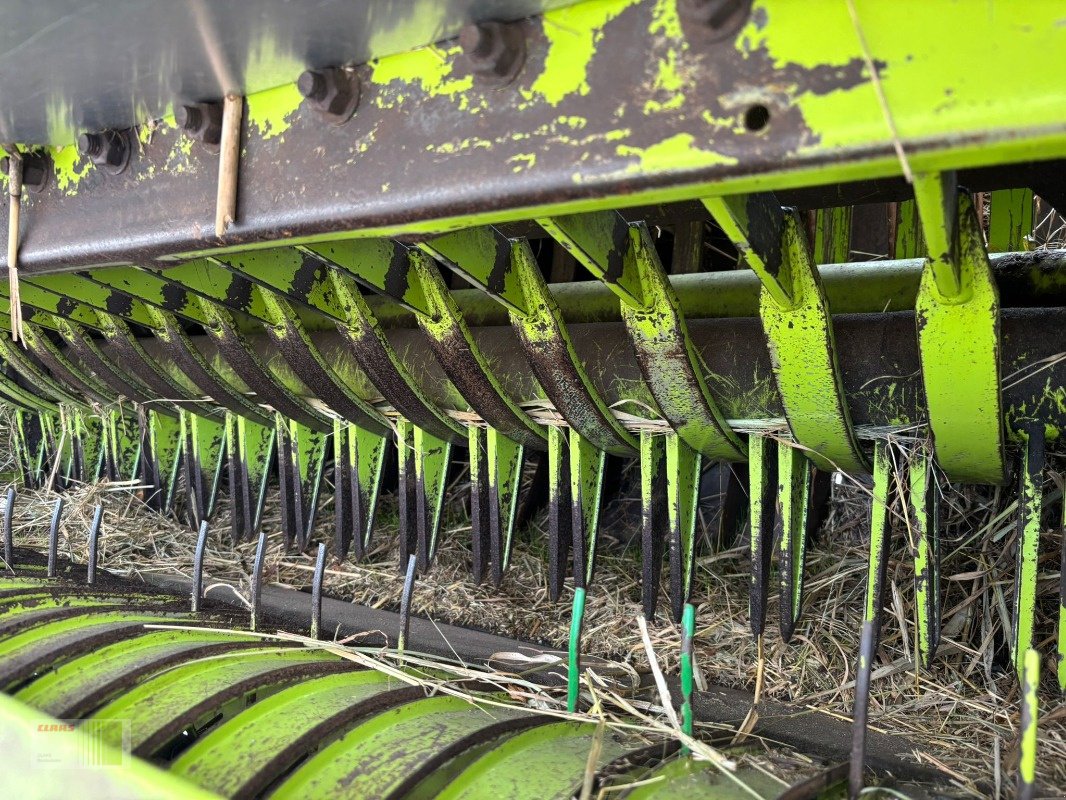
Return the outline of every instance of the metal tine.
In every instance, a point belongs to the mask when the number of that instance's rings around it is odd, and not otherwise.
[[[563,588],[572,539],[570,464],[567,449],[567,438],[563,429],[557,426],[548,426],[549,511],[548,516],[549,549],[548,582],[549,599],[558,602]]]
[[[103,508],[102,504],[97,504],[94,509],[94,513],[89,532],[88,545],[87,585],[94,585],[96,581],[96,576],[98,557],[98,548],[103,512]]]
[[[801,612],[803,592],[808,507],[811,481],[811,465],[800,448],[787,445],[778,445],[778,493],[775,537],[779,544],[780,626],[782,640],[788,644],[794,632]]]
[[[751,580],[749,606],[749,612],[753,634],[760,642],[764,632],[770,586],[773,545],[776,520],[776,506],[778,454],[776,442],[771,437],[751,436],[748,443],[749,465],[749,476]]]
[[[1060,582],[1059,586],[1060,596],[1058,623],[1058,666],[1057,675],[1060,692],[1066,695],[1066,487],[1064,487],[1062,501],[1062,511],[1060,532],[1061,544],[1060,569]]]
[[[668,535],[668,525],[665,438],[643,430],[640,434],[640,462],[642,509],[642,605],[645,618],[649,621],[653,620],[658,602],[664,545]]]
[[[258,631],[261,611],[261,600],[263,572],[267,540],[266,531],[260,532],[253,567],[253,572],[251,578],[251,600],[250,629],[254,632]]]
[[[47,577],[52,578],[56,577],[57,573],[57,563],[59,530],[61,518],[65,502],[65,498],[61,496],[56,500],[50,524],[47,564]]]
[[[682,634],[680,660],[680,677],[682,698],[681,713],[681,728],[683,733],[691,737],[693,733],[694,725],[691,699],[693,694],[694,670],[695,606],[691,603],[685,603],[682,619]],[[687,753],[687,747],[682,750]]]
[[[682,622],[684,604],[688,602],[692,592],[692,578],[696,545],[695,530],[702,459],[701,454],[691,448],[676,434],[667,434],[666,439],[667,504],[669,524],[671,603],[672,618],[677,624]]]
[[[197,614],[201,609],[203,574],[203,564],[208,532],[208,520],[203,520],[200,524],[194,556],[192,583],[191,611]]]
[[[295,543],[299,547],[299,521],[302,515],[301,490],[298,474],[295,462],[296,456],[287,420],[279,414],[276,417],[278,479],[279,483],[279,501],[281,508],[281,519],[286,548],[291,549]]]
[[[333,481],[335,489],[334,508],[334,547],[339,559],[346,557],[354,538],[360,538],[352,535],[356,528],[353,515],[353,502],[352,489],[355,484],[353,477],[355,466],[349,456],[349,439],[348,430],[341,419],[335,418],[333,422],[333,460],[334,472]],[[357,545],[356,558],[362,555],[361,548]]]
[[[416,425],[413,432],[416,483],[415,489],[417,532],[416,551],[419,569],[428,570],[435,556],[448,474],[451,458],[451,442],[437,437]]]
[[[939,644],[941,628],[940,611],[940,509],[939,488],[934,472],[934,465],[931,452],[924,448],[913,454],[909,461],[908,498],[910,509],[909,519],[914,535],[912,540],[918,636],[918,651],[920,663],[927,669],[931,667]]]
[[[586,600],[586,589],[582,586],[575,586],[572,610],[567,662],[568,668],[568,684],[567,705],[568,711],[572,713],[576,712],[580,693],[580,677],[581,641],[583,630],[583,623]]]
[[[411,554],[408,558],[406,573],[401,599],[400,611],[401,621],[401,628],[397,642],[397,650],[400,655],[405,651],[409,635],[411,608],[411,602],[417,571],[417,558],[415,554]]]
[[[8,569],[13,573],[15,566],[14,559],[13,536],[13,513],[16,494],[14,486],[8,488],[6,495],[3,519],[4,551],[4,558]]]
[[[413,424],[404,419],[397,421],[398,492],[399,535],[400,539],[399,554],[399,570],[406,570],[408,557],[417,551],[417,526],[415,517],[417,512],[416,491],[417,481],[414,462]]]
[[[470,506],[472,565],[472,577],[476,585],[481,585],[488,568],[491,547],[489,514],[490,510],[488,471],[491,467],[487,460],[487,437],[485,429],[477,425],[469,425],[468,430],[468,440],[470,475]]]
[[[489,429],[487,433],[489,524],[489,554],[492,584],[499,588],[505,570],[509,567],[513,538],[516,522],[526,449],[522,443],[513,441],[495,429]]]
[[[326,546],[323,542],[318,544],[316,563],[313,575],[312,592],[311,600],[312,604],[310,638],[319,640],[321,629],[322,605],[322,591],[326,562]]]
[[[1045,463],[1045,436],[1043,422],[1032,422],[1025,425],[1021,432],[1024,440],[1019,468],[1018,520],[1017,525],[1018,536],[1012,624],[1011,657],[1020,681],[1022,677],[1023,660],[1033,641],[1037,600],[1037,575],[1043,499],[1043,479]]]
[[[1038,692],[1041,666],[1039,652],[1029,648],[1024,655],[1022,674],[1022,686],[1020,732],[1020,752],[1016,796],[1017,800],[1032,800],[1036,788],[1035,773],[1037,761],[1039,709]]]
[[[889,513],[892,479],[892,462],[888,441],[876,440],[874,449],[873,470],[873,496],[871,508],[870,546],[865,607],[861,636],[853,722],[849,778],[849,798],[855,800],[863,789],[870,683],[874,660],[879,640],[885,595],[888,561],[891,544],[891,527]]]
[[[595,570],[599,513],[606,453],[575,430],[570,428],[569,438],[571,521],[575,594],[573,603],[569,643],[568,672],[568,710],[576,712],[580,681],[581,642],[587,590],[592,581]]]

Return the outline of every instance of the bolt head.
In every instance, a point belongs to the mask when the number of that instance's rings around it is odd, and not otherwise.
[[[91,157],[95,157],[101,154],[103,150],[103,140],[101,134],[91,133],[81,133],[77,140],[77,150],[83,155]]]
[[[326,93],[327,89],[325,80],[321,72],[316,70],[307,70],[300,75],[297,83],[297,87],[302,96],[310,100],[319,100],[323,99]]]
[[[297,88],[313,108],[328,117],[336,124],[341,124],[349,119],[358,105],[361,89],[359,78],[355,73],[336,67],[317,70],[306,70],[297,81]]]
[[[187,132],[194,131],[200,128],[203,121],[203,117],[199,109],[194,106],[186,105],[181,105],[176,108],[174,112],[175,121],[180,128]]]
[[[501,83],[509,82],[520,71],[525,59],[525,40],[523,32],[517,23],[505,24],[494,21],[466,25],[460,32],[458,38],[460,46],[472,72]]]

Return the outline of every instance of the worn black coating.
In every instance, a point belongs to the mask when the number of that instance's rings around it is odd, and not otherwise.
[[[312,584],[311,611],[311,638],[319,638],[321,631],[322,603],[322,587],[325,569],[327,552],[325,543],[319,543]]]
[[[97,504],[94,509],[93,517],[88,534],[88,550],[87,573],[86,581],[88,585],[93,585],[96,581],[96,575],[98,560],[98,550],[103,512],[103,508],[102,504]]]
[[[507,536],[513,535],[513,531],[522,528],[516,517],[513,525],[508,529],[509,520],[502,503],[499,481],[489,487],[488,496],[488,532],[490,569],[492,585],[498,588],[502,581],[508,555],[506,551],[508,545]],[[527,450],[523,447],[519,455],[517,469],[518,481],[512,488],[512,492],[519,493],[521,486],[521,480]],[[493,468],[493,464],[488,464],[489,469]]]
[[[849,773],[849,800],[856,800],[864,787],[865,780],[866,747],[870,685],[871,677],[878,638],[878,622],[874,620],[865,620],[862,627],[860,645],[859,663],[856,680],[855,701],[852,726],[853,734]]]
[[[274,378],[253,349],[249,347],[243,335],[226,312],[220,311],[218,315],[218,328],[208,327],[208,331],[216,340],[228,364],[257,396],[257,400],[270,406],[285,416],[315,430],[327,432],[332,431],[332,425],[323,415],[315,411],[305,402],[291,392]]]
[[[397,638],[397,647],[399,651],[405,650],[410,630],[411,610],[411,602],[417,574],[417,560],[415,555],[410,555],[408,559],[405,578],[400,603],[400,632]]]
[[[7,570],[13,572],[15,567],[13,540],[13,513],[16,496],[16,492],[14,486],[10,486],[6,492],[3,519],[4,553],[4,559]]]
[[[85,368],[101,383],[109,388],[118,397],[151,407],[172,416],[176,416],[177,412],[170,404],[161,402],[159,398],[139,377],[136,373],[129,371],[129,364],[125,368],[106,358],[92,338],[85,331],[73,330],[71,335],[63,337],[67,346]]]
[[[261,612],[262,594],[263,570],[265,560],[267,539],[266,532],[261,532],[259,538],[255,555],[251,580],[251,630],[256,631],[259,624]]]
[[[379,417],[368,414],[360,401],[354,398],[353,392],[340,381],[319,354],[310,339],[306,337],[293,321],[286,319],[283,327],[264,326],[266,332],[273,340],[286,362],[312,394],[324,402],[334,411],[345,419],[367,430],[384,435],[390,430]]]
[[[161,343],[164,349],[193,384],[220,406],[267,427],[273,427],[273,419],[262,409],[234,388],[213,369],[173,316],[167,316],[165,327],[167,341]]]
[[[65,498],[61,495],[56,499],[51,517],[48,535],[48,550],[47,575],[50,579],[56,576],[59,530],[63,511],[65,504]]]
[[[565,452],[560,454],[559,481],[550,494],[548,508],[548,583],[549,597],[554,603],[560,598],[566,573],[571,545],[573,539],[572,531],[571,493],[569,460]]]
[[[777,442],[768,438],[765,459],[766,477],[761,498],[762,516],[759,530],[751,530],[750,535],[758,541],[758,558],[752,559],[750,566],[751,576],[749,603],[750,621],[753,635],[757,638],[764,634],[770,590],[774,539],[777,523],[777,511],[776,504],[778,477]]]
[[[654,618],[658,601],[664,549],[668,536],[669,527],[667,493],[667,472],[665,448],[660,437],[653,446],[655,454],[654,477],[651,488],[650,502],[642,504],[641,552],[642,556],[642,607],[644,615],[649,622]]]
[[[366,533],[363,529],[364,507],[358,480],[358,464],[353,465],[348,455],[349,437],[354,434],[351,428],[342,425],[340,429],[340,441],[334,443],[337,456],[334,460],[334,551],[336,558],[343,559],[347,556],[352,545],[356,545],[353,555],[356,561],[363,557]],[[356,452],[357,459],[362,458],[362,454]]]
[[[205,518],[200,524],[194,555],[191,601],[191,611],[195,613],[200,611],[202,596],[203,564],[208,532],[208,523]]]
[[[208,403],[201,402],[201,398],[172,377],[164,370],[160,368],[158,360],[148,355],[125,321],[113,317],[114,331],[106,333],[107,349],[113,351],[109,360],[113,363],[125,363],[154,394],[155,398],[167,398],[181,400],[181,407],[200,416],[215,417],[219,415],[219,408]]]
[[[490,508],[488,470],[494,467],[487,461],[487,434],[484,428],[476,427],[471,429],[476,439],[470,443],[469,454],[471,465],[476,461],[478,465],[476,481],[472,480],[470,486],[471,560],[471,575],[475,584],[481,584],[489,567],[492,544],[490,540]],[[492,559],[492,574],[495,575],[496,559]]]

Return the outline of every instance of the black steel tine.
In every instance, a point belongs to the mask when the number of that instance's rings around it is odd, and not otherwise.
[[[1024,657],[1033,642],[1037,604],[1039,545],[1043,504],[1043,478],[1046,461],[1044,423],[1031,421],[1022,427],[1024,441],[1020,456],[1017,529],[1018,533],[1012,621],[1011,659],[1021,682]]]
[[[400,604],[401,628],[397,643],[397,650],[401,655],[405,650],[409,633],[410,622],[411,604],[416,575],[417,558],[415,554],[411,554],[408,558],[405,580]]]
[[[855,800],[864,788],[864,776],[870,682],[876,650],[878,645],[884,605],[888,562],[891,545],[891,523],[889,511],[892,479],[892,462],[887,442],[878,439],[875,443],[873,463],[874,486],[871,513],[870,555],[868,569],[866,601],[860,646],[859,663],[857,671],[855,704],[853,714],[852,746],[849,776],[849,798]]]
[[[281,520],[286,549],[291,549],[296,542],[296,521],[300,515],[300,509],[297,505],[298,499],[293,487],[298,483],[298,476],[293,475],[292,462],[292,443],[287,422],[279,417],[276,424],[277,442],[277,459]]]
[[[776,514],[777,474],[778,459],[776,442],[769,437],[751,436],[749,440],[749,476],[751,579],[749,613],[753,635],[758,639],[764,634],[771,580],[771,571]]]
[[[470,472],[470,505],[472,564],[472,578],[475,584],[480,585],[484,579],[489,563],[489,558],[492,547],[490,541],[490,505],[488,471],[491,467],[487,459],[487,431],[479,426],[474,425],[469,427],[468,441]],[[502,558],[502,554],[493,553],[493,575],[496,571],[496,556]]]
[[[203,520],[200,524],[196,546],[194,554],[192,599],[191,600],[191,611],[195,613],[201,611],[203,563],[208,531],[208,520]]]
[[[642,515],[642,607],[645,618],[650,622],[654,618],[658,601],[665,544],[669,534],[667,495],[667,469],[664,437],[653,435],[649,432],[640,432]]]
[[[88,554],[87,581],[88,585],[94,585],[96,581],[96,572],[98,557],[98,546],[102,520],[103,510],[102,503],[95,506],[93,518],[90,528],[88,546],[89,550]]]
[[[326,561],[326,547],[325,543],[319,543],[315,568],[313,576],[312,591],[312,608],[310,637],[317,640],[320,636],[322,609],[322,590]]]
[[[358,522],[353,514],[358,512],[358,485],[355,474],[358,470],[352,463],[349,456],[350,438],[350,429],[342,424],[340,420],[336,420],[334,424],[333,442],[334,448],[334,482],[335,494],[334,547],[339,561],[347,556],[354,537],[356,541],[356,558],[361,556],[361,539]]]
[[[549,426],[549,512],[548,516],[549,544],[548,588],[551,601],[558,601],[562,591],[567,569],[572,538],[571,488],[569,462],[565,432],[557,426]]]
[[[267,537],[265,531],[260,533],[258,541],[251,579],[251,604],[250,627],[253,632],[258,630],[261,607],[262,576],[264,566]]]
[[[859,664],[859,668],[856,678],[856,694],[853,715],[852,745],[849,770],[849,799],[854,800],[858,797],[864,787],[865,755],[870,683],[878,636],[876,623],[872,620],[863,621],[861,634]]]
[[[49,532],[48,558],[47,565],[47,577],[52,578],[56,577],[57,571],[58,540],[61,517],[65,502],[65,500],[61,495],[56,501],[51,520]]]
[[[1039,652],[1029,648],[1020,658],[1022,665],[1022,695],[1021,699],[1019,764],[1017,780],[1016,800],[1032,800],[1035,795],[1036,784],[1035,775],[1037,760],[1039,708],[1038,694],[1041,663]]]
[[[406,569],[408,555],[415,553],[417,549],[417,526],[416,475],[412,425],[405,420],[400,420],[397,427],[398,481],[397,493],[399,520],[399,562],[398,566],[401,571]]]
[[[9,570],[14,572],[13,531],[13,511],[16,494],[14,487],[9,487],[6,494],[3,522],[4,532],[4,558]]]

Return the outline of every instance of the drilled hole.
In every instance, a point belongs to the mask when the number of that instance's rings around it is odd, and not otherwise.
[[[744,124],[747,129],[754,132],[762,130],[769,123],[770,113],[768,109],[762,105],[753,105],[745,112],[744,119]]]

